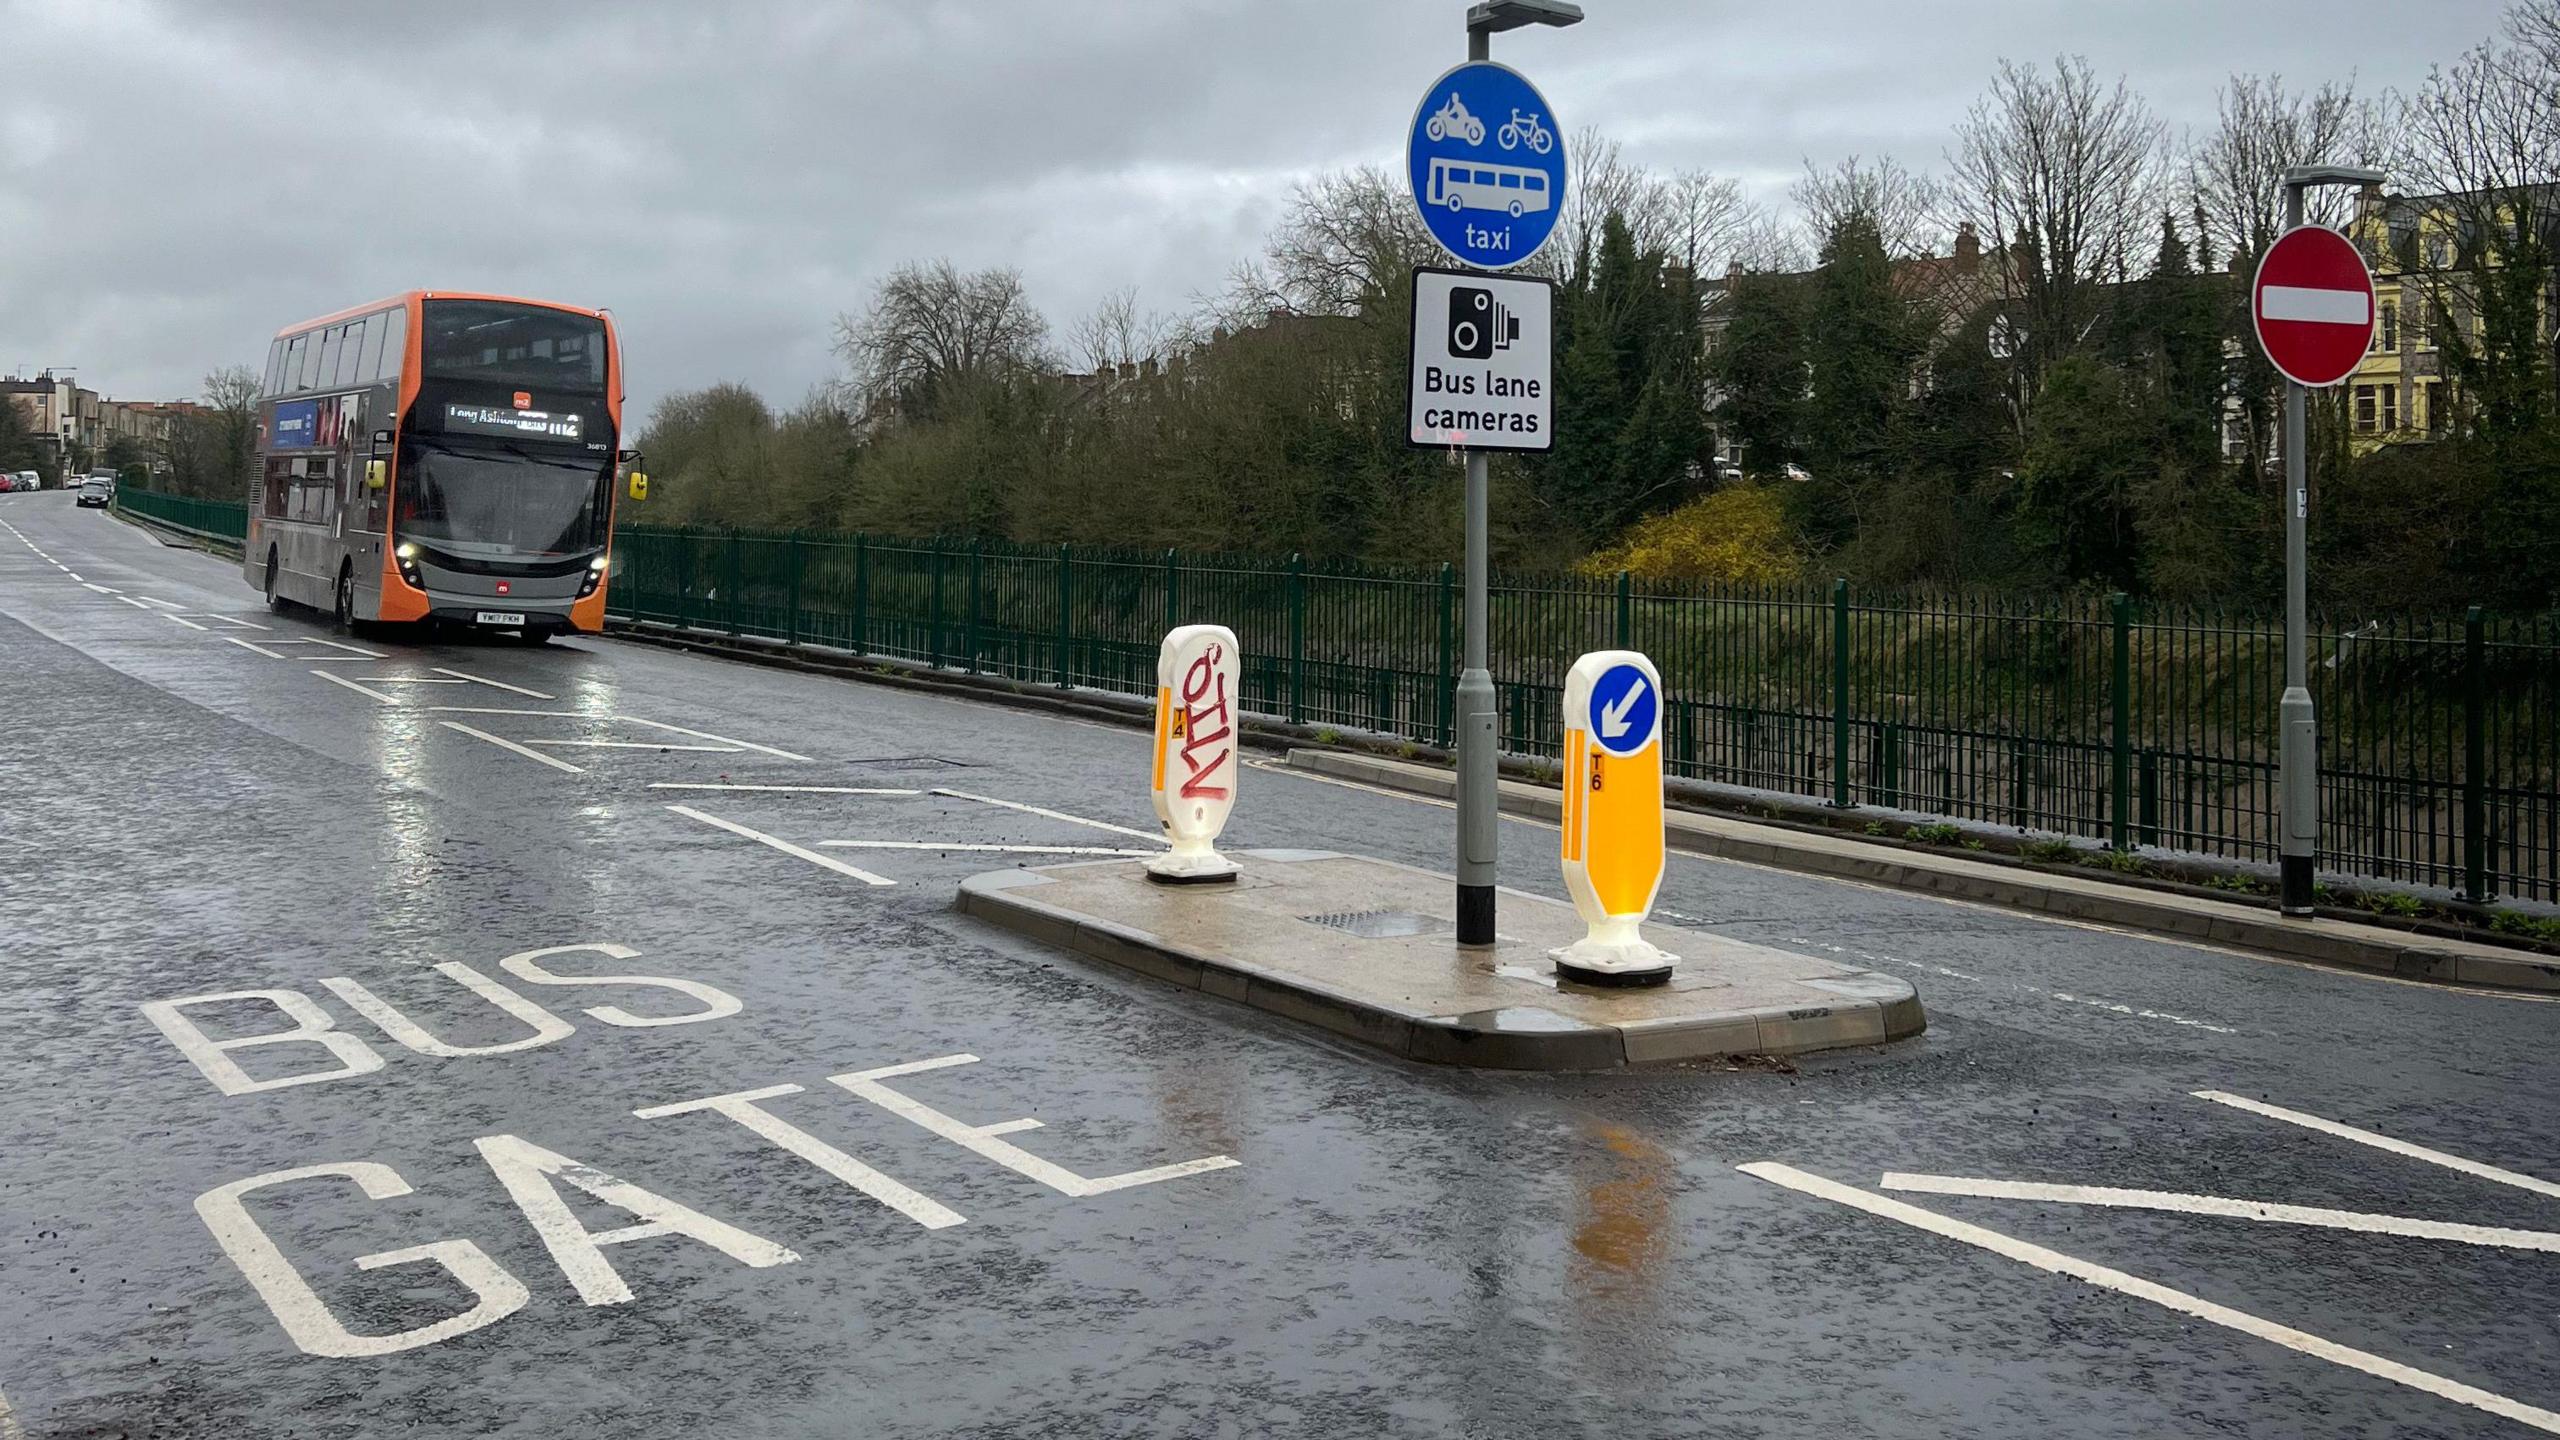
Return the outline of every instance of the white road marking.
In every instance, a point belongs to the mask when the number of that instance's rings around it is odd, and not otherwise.
[[[162,618],[200,632],[206,632],[209,628],[183,615],[165,612],[154,612],[160,613]]]
[[[611,717],[615,721],[642,726],[769,754],[785,760],[808,762],[809,757],[767,746],[679,726],[644,719],[634,716],[617,714]]]
[[[295,643],[327,646],[360,657],[374,659],[388,658],[384,652],[378,652],[337,641],[319,637],[303,637],[299,639],[278,643]]]
[[[1152,856],[1162,852],[1152,850],[1060,845],[973,843],[953,843],[882,840],[830,840],[819,842],[822,847],[833,848],[950,852],[1109,856]]]
[[[1783,1164],[1763,1161],[1738,1165],[1740,1172],[1802,1193],[1856,1209],[2104,1289],[2111,1290],[2323,1360],[2531,1426],[2547,1433],[2560,1434],[2560,1413],[2540,1408],[2179,1291],[2152,1281],[1883,1196],[1874,1195]]]
[[[717,1112],[930,1230],[965,1224],[964,1216],[762,1108],[757,1102],[805,1092],[801,1085],[785,1084],[754,1090],[634,1110],[635,1118],[654,1119],[706,1110]]]
[[[722,818],[682,805],[667,805],[670,811],[754,841],[792,856],[851,877],[873,886],[893,886],[896,882],[848,863]]]
[[[25,1435],[4,1392],[0,1392],[0,1440],[26,1440]]]
[[[2310,1114],[2280,1107],[2226,1092],[2208,1090],[2191,1092],[2194,1096],[2410,1158],[2552,1198],[2560,1198],[2560,1184],[2417,1145],[2371,1131],[2354,1128]]]
[[[1088,1196],[1237,1166],[1241,1163],[1223,1154],[1111,1176],[1085,1177],[996,1137],[1026,1128],[1015,1120],[989,1125],[971,1125],[879,1083],[891,1078],[979,1062],[975,1055],[959,1054],[832,1076],[830,1082],[974,1153],[1069,1196]]]
[[[288,658],[281,653],[233,636],[222,636],[225,641],[263,656],[280,660]]]
[[[317,677],[367,696],[387,706],[397,704],[395,697],[372,689],[321,669],[314,668],[307,672]]]
[[[67,577],[77,582],[86,583],[81,575],[74,572],[69,572],[67,567],[62,567],[66,570]]]
[[[271,630],[270,626],[258,622],[227,615],[204,612],[194,612],[197,618],[216,621],[220,623],[240,628],[246,628],[264,631]]]
[[[594,719],[607,719],[611,716],[587,714],[583,712],[536,710],[516,708],[450,706],[435,706],[429,708],[438,713],[449,713],[549,718]]]
[[[575,774],[586,773],[584,769],[503,738],[457,722],[440,721],[443,726],[562,771]]]
[[[121,592],[113,588],[100,585],[93,582],[84,582],[84,587],[99,593],[109,595],[120,595]]]
[[[152,608],[136,598],[119,594],[117,597],[121,602],[149,612]]]
[[[652,782],[648,788],[656,789],[743,792],[805,793],[912,797],[923,794],[922,790],[907,788],[852,787],[814,785],[804,786],[769,784],[697,782]]]
[[[2451,1241],[2487,1247],[2560,1252],[2560,1233],[2435,1221],[2406,1217],[2167,1191],[2027,1182],[1887,1171],[1877,1183],[1885,1190],[2152,1210]]]
[[[2041,988],[2018,982],[2001,981],[1939,965],[1791,935],[1783,943],[1803,949],[1818,950],[1880,964],[1894,965],[1973,983],[2003,984],[2019,992],[2059,1002],[2089,1007],[2128,1017],[2148,1019],[2225,1035],[2239,1034],[2236,1029],[2182,1015]]]
[[[171,602],[144,595],[141,600],[149,605],[159,607],[163,609],[183,611],[188,607]]]
[[[549,701],[556,699],[553,695],[440,666],[432,668],[440,675],[453,677],[457,680],[489,686],[539,700]]]
[[[707,745],[572,738],[568,739],[531,739],[524,743],[536,746],[725,753],[740,753],[739,747],[723,745]]]
[[[1161,845],[1165,843],[1161,834],[1151,833],[1041,807],[947,788],[936,788],[929,792],[935,795],[975,802],[1133,837]]]
[[[469,683],[463,680],[433,676],[383,676],[377,675],[367,677],[372,683],[381,684],[425,685],[456,685]]]

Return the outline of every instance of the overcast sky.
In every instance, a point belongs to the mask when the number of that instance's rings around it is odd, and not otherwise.
[[[214,365],[259,362],[280,325],[407,288],[489,289],[610,307],[617,314],[638,411],[669,391],[737,379],[786,404],[835,373],[831,323],[900,260],[948,255],[966,266],[1015,265],[1058,330],[1107,292],[1133,284],[1148,307],[1180,311],[1255,247],[1302,175],[1395,157],[1424,85],[1463,54],[1463,0],[782,0],[533,0],[0,0],[0,371],[76,365],[80,381],[123,398],[187,397]],[[1698,0],[1585,0],[1586,24],[1496,37],[1495,54],[1537,80],[1567,127],[1600,126],[1648,166],[1709,168],[1778,203],[1803,161],[1888,153],[1930,171],[1999,59],[2085,54],[2104,76],[2123,72],[2173,126],[2209,126],[2218,84],[2234,69],[2403,89],[2497,28],[2501,0]]]

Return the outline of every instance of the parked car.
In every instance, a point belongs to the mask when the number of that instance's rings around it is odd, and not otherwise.
[[[11,493],[21,488],[23,483],[16,475],[5,472],[0,472],[0,493]]]
[[[41,490],[42,482],[39,472],[32,470],[16,471],[16,477],[19,482],[19,488],[25,490]]]
[[[79,486],[76,505],[83,508],[95,507],[104,508],[110,504],[115,494],[115,480],[111,475],[90,475]]]

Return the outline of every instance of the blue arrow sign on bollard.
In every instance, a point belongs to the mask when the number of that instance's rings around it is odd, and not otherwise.
[[[1635,665],[1620,663],[1605,671],[1593,685],[1590,706],[1593,738],[1605,752],[1622,756],[1635,754],[1653,741],[1659,713],[1658,691],[1647,673]]]
[[[1566,146],[1561,128],[1540,93],[1519,73],[1493,62],[1475,61],[1451,69],[1431,85],[1416,112],[1409,141],[1408,166],[1412,193],[1425,223],[1439,244],[1462,264],[1485,270],[1507,269],[1527,261],[1548,242],[1566,195]]]

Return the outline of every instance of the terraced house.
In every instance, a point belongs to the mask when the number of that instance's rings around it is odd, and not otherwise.
[[[2504,201],[2486,192],[2401,196],[2368,191],[2349,230],[2374,272],[2378,321],[2369,354],[2348,381],[2346,398],[2351,444],[2359,454],[2388,445],[2437,440],[2468,425],[2480,369],[2522,365],[2548,374],[2558,293],[2551,281],[2552,234],[2560,188],[2536,187]]]

